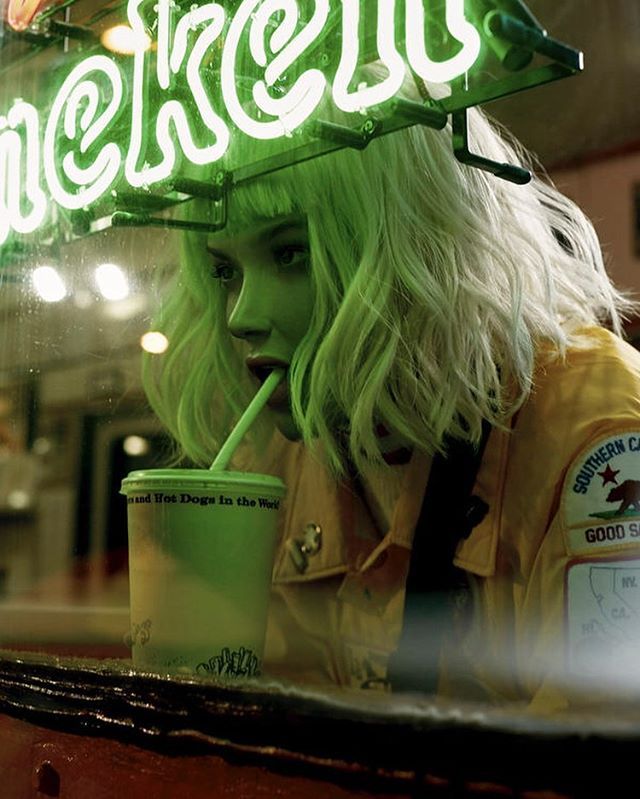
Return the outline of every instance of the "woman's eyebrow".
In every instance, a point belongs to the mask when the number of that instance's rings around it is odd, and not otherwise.
[[[259,236],[262,240],[274,238],[279,235],[286,232],[306,232],[306,224],[301,220],[296,219],[284,221],[272,227],[270,227],[260,232]]]
[[[286,232],[306,233],[306,225],[304,221],[300,219],[288,219],[274,225],[269,225],[257,232],[253,238],[256,243],[262,244]],[[219,258],[227,258],[230,256],[225,251],[226,247],[233,248],[228,242],[222,241],[220,248],[216,247],[214,243],[206,245],[206,250],[211,254]]]
[[[221,250],[215,248],[215,247],[206,244],[205,250],[206,248],[207,252],[215,257],[222,259],[227,259],[229,258],[228,254]]]

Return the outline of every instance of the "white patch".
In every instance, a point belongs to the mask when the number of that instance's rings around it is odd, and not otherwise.
[[[561,516],[567,550],[571,554],[579,554],[605,549],[622,548],[640,544],[640,430],[632,429],[609,435],[589,444],[575,459],[568,472],[563,489],[561,501]]]
[[[568,663],[570,672],[574,675],[596,678],[603,681],[609,678],[637,684],[639,679],[638,664],[640,660],[640,559],[622,559],[618,560],[592,560],[576,562],[568,566],[566,581]]]

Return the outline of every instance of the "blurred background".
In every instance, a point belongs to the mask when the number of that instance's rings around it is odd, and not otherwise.
[[[636,291],[640,290],[640,5],[636,0],[606,0],[602,3],[583,0],[532,0],[526,4],[552,36],[584,51],[586,68],[582,74],[503,99],[487,106],[487,110],[503,123],[530,149],[537,154],[558,187],[582,207],[596,226],[606,257],[610,274],[620,286]],[[635,339],[637,327],[635,323],[629,330]]]
[[[118,493],[121,478],[131,469],[162,463],[169,445],[145,402],[139,376],[142,349],[161,355],[165,343],[151,336],[158,277],[177,265],[177,235],[155,229],[107,230],[59,246],[47,239],[28,255],[0,248],[0,646],[102,655],[126,653],[123,641],[128,627],[125,505]],[[585,73],[491,103],[485,108],[515,133],[537,156],[556,184],[586,210],[600,235],[610,273],[619,286],[640,293],[640,4],[637,0],[530,0],[527,6],[553,37],[585,52]],[[4,21],[0,30],[0,109],[8,108],[13,98],[56,88],[68,58],[67,49],[82,44],[44,37],[36,26],[17,33]],[[65,5],[53,17],[59,24],[86,25],[98,36],[125,19],[125,4],[80,0]],[[632,341],[640,341],[640,325],[631,319],[627,331]],[[28,10],[29,2],[13,4]]]

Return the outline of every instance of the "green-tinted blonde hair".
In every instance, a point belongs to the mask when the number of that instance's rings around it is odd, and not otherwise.
[[[608,280],[596,235],[582,211],[539,176],[526,186],[517,186],[457,162],[452,153],[450,132],[414,127],[372,141],[364,151],[344,150],[287,168],[231,191],[228,233],[264,217],[299,212],[307,216],[315,307],[290,368],[291,409],[303,440],[312,448],[320,444],[331,470],[341,475],[349,458],[359,471],[383,465],[375,430],[380,422],[416,447],[431,452],[442,450],[445,436],[479,438],[483,418],[502,426],[531,391],[536,355],[542,341],[560,358],[581,327],[605,323],[620,332],[620,314],[631,307]],[[252,393],[245,365],[226,325],[225,287],[212,278],[203,237],[190,233],[184,242],[181,269],[163,304],[157,325],[171,341],[166,355],[147,357],[145,379],[150,402],[186,455],[197,464],[208,465]],[[526,156],[477,110],[469,112],[474,149],[499,162],[526,163]]]

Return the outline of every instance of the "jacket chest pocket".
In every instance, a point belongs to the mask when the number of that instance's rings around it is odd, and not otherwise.
[[[343,652],[344,682],[355,688],[386,688],[386,677],[388,658],[396,648],[401,632],[405,584],[410,552],[406,548],[390,543],[365,571],[347,573],[338,592],[339,634]]]

